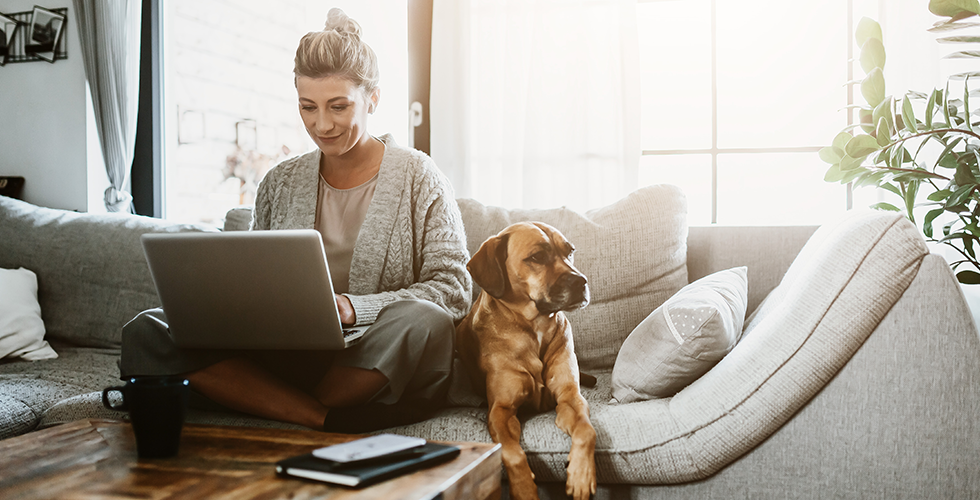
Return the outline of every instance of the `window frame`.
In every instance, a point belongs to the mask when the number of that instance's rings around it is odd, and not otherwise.
[[[818,153],[822,146],[759,148],[718,148],[718,81],[717,58],[717,0],[709,0],[710,18],[709,27],[710,33],[711,115],[711,147],[698,149],[643,149],[640,156],[711,155],[711,224],[718,224],[718,155],[741,154],[795,153]],[[847,0],[847,60],[852,61],[854,57],[854,0]],[[847,101],[846,126],[853,125],[853,113],[850,106],[854,105],[854,84],[848,84],[846,89]],[[846,186],[845,203],[846,210],[853,209],[853,185],[849,182]],[[847,61],[847,82],[854,80],[853,65]],[[651,3],[665,0],[637,0],[637,3]]]

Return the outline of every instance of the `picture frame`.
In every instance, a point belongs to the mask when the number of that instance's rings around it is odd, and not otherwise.
[[[0,13],[0,67],[5,65],[12,49],[14,43],[14,39],[21,24],[16,20]]]
[[[26,38],[25,51],[51,63],[55,62],[55,52],[62,34],[67,16],[36,5],[33,10],[31,20]]]

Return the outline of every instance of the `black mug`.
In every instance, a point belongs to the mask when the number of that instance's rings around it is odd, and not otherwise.
[[[108,409],[129,412],[136,440],[138,456],[142,458],[162,458],[177,455],[181,432],[185,417],[189,393],[189,382],[182,377],[143,376],[129,378],[125,386],[110,387],[103,390],[102,396],[103,404]],[[122,396],[122,403],[114,406],[110,403],[108,395],[112,392],[119,392]]]

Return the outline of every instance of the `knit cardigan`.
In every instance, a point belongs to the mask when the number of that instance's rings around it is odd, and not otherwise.
[[[398,146],[389,134],[380,138],[386,148],[381,164],[374,196],[370,203],[353,250],[348,297],[354,308],[357,326],[374,323],[381,309],[394,301],[408,299],[424,299],[441,306],[457,320],[465,316],[470,308],[472,281],[465,267],[469,257],[463,223],[451,184],[427,155],[416,150]],[[317,205],[320,153],[317,148],[309,153],[284,161],[269,171],[258,186],[250,230],[314,228]]]

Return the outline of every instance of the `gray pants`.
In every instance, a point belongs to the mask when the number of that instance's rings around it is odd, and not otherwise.
[[[247,358],[267,369],[279,378],[306,391],[312,390],[333,364],[368,369],[376,369],[387,377],[389,383],[372,397],[370,402],[388,405],[401,401],[418,401],[442,405],[448,387],[453,359],[454,324],[451,316],[439,306],[424,300],[406,300],[392,303],[380,311],[377,320],[365,333],[361,341],[346,349],[337,351],[181,349],[173,343],[164,312],[160,308],[144,311],[123,327],[120,366],[121,378],[154,375],[178,375],[193,372],[230,358]]]

